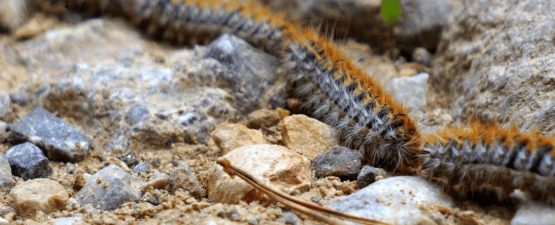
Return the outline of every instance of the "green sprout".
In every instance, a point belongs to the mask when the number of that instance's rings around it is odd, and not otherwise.
[[[400,4],[399,0],[382,0],[380,11],[383,17],[390,26],[395,24],[397,20],[400,16],[402,12],[401,4]]]

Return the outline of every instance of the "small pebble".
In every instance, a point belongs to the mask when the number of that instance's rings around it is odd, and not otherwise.
[[[415,48],[412,54],[412,61],[416,62],[429,67],[431,64],[432,56],[430,52],[428,52],[426,48],[420,47],[416,47],[418,48]]]
[[[146,189],[147,187],[152,186],[156,189],[164,189],[167,185],[169,181],[169,177],[166,173],[162,173],[158,171],[155,171],[148,182],[145,186],[144,188]]]
[[[133,172],[138,173],[136,174],[143,173],[149,173],[151,169],[150,168],[149,163],[148,163],[144,161],[139,163],[133,168]]]
[[[168,184],[170,187],[172,192],[175,192],[178,188],[182,188],[183,190],[187,191],[194,197],[198,199],[202,198],[206,196],[206,192],[200,183],[196,175],[191,171],[187,163],[183,162],[178,168],[171,173]]]
[[[319,155],[313,160],[311,168],[312,171],[315,171],[315,177],[320,178],[330,176],[344,177],[345,178],[354,179],[359,174],[361,167],[362,156],[358,151],[352,150],[345,147],[339,146],[334,146],[327,152]]]
[[[13,174],[22,178],[26,180],[38,178],[45,178],[49,177],[52,173],[52,169],[49,164],[49,160],[44,156],[42,151],[37,147],[31,143],[28,142],[21,144],[11,147],[6,154]]]
[[[370,166],[367,165],[363,167],[358,175],[357,180],[357,184],[359,188],[363,188],[369,185],[374,182],[375,182],[377,177],[380,176],[385,179],[388,175],[386,171],[380,168],[377,168]]]
[[[11,192],[11,194],[14,200],[14,207],[18,213],[18,215],[26,216],[30,216],[39,211],[46,213],[50,213],[62,209],[65,205],[69,198],[69,195],[62,185],[55,181],[43,178],[32,180],[30,180],[17,185]]]
[[[128,173],[116,165],[111,165],[104,168],[88,178],[84,186],[78,193],[78,201],[81,206],[91,203],[95,208],[105,210],[112,210],[118,207],[125,202],[134,201],[138,201],[142,195],[142,189],[144,185],[141,179]]]
[[[261,131],[257,130],[250,129],[243,125],[239,124],[233,124],[223,123],[218,126],[212,133],[211,135],[214,141],[224,155],[225,154],[232,150],[243,146],[259,144],[264,144],[268,143],[264,140],[264,137]]]

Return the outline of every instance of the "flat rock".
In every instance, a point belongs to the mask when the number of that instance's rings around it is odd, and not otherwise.
[[[384,169],[372,167],[372,166],[365,165],[360,171],[360,172],[357,177],[357,184],[359,188],[363,188],[369,185],[374,182],[379,178],[377,177],[381,177],[381,179],[388,177],[388,174]]]
[[[6,158],[8,159],[10,167],[13,174],[22,178],[26,180],[38,178],[45,178],[49,177],[53,173],[52,169],[49,164],[49,160],[44,156],[43,151],[36,146],[31,143],[28,142],[11,147],[6,154]]]
[[[547,225],[549,224],[553,224],[555,220],[555,207],[549,206],[542,203],[528,203],[519,207],[516,214],[513,218],[510,223],[512,225],[543,224]]]
[[[282,135],[284,144],[286,147],[300,154],[305,157],[310,161],[311,161],[318,155],[328,150],[334,146],[339,145],[339,136],[336,131],[332,127],[317,120],[303,115],[294,115],[283,118]]]
[[[251,145],[238,148],[229,152],[222,157],[229,159],[232,164],[250,172],[254,176],[276,189],[286,193],[301,192],[308,190],[310,186],[310,173],[304,158],[297,153],[282,146],[272,145]],[[225,173],[220,165],[216,165],[210,172],[208,183],[208,196],[211,201],[230,204],[236,204],[242,201],[251,202],[255,200],[266,201],[265,195],[256,191],[253,187],[238,177],[231,179],[227,173]]]
[[[82,206],[91,202],[93,207],[104,210],[112,210],[118,207],[125,202],[134,201],[138,201],[142,195],[142,188],[144,185],[141,179],[126,172],[116,165],[111,165],[104,168],[88,178],[84,186],[78,193],[78,203]]]
[[[311,170],[315,172],[315,176],[318,178],[329,176],[334,176],[347,178],[351,179],[356,178],[360,171],[361,170],[362,156],[359,152],[345,147],[339,146],[334,146],[327,152],[319,155],[312,161]]]
[[[167,185],[170,179],[170,177],[168,174],[159,172],[160,171],[155,171],[152,175],[148,182],[145,185],[143,189],[145,189],[150,186],[154,187],[156,189],[164,189]]]
[[[9,192],[15,185],[15,181],[12,175],[12,171],[9,162],[8,158],[6,157],[4,153],[0,153],[0,191]]]
[[[168,183],[173,193],[179,188],[183,189],[184,191],[188,191],[192,196],[198,199],[202,198],[206,196],[206,192],[200,183],[196,174],[193,173],[187,163],[184,162],[179,165],[179,167],[170,174],[169,183]]]
[[[14,200],[14,207],[17,211],[19,215],[26,216],[30,216],[39,211],[46,213],[50,213],[62,209],[65,205],[69,198],[69,194],[60,183],[49,179],[39,178],[40,179],[30,180],[17,185],[11,192],[11,194]]]
[[[19,119],[11,125],[11,130],[13,135],[26,140],[34,144],[43,149],[47,157],[52,160],[76,162],[82,160],[87,156],[92,140],[81,132],[79,129],[67,123],[63,120],[57,117],[43,108],[40,107],[33,110],[30,114]]]
[[[427,86],[429,74],[425,73],[421,73],[416,75],[407,77],[395,77],[390,79],[387,85],[387,91],[393,94],[397,101],[403,103],[404,106],[411,110],[420,109],[424,109],[427,105],[427,101],[426,97],[427,93]]]
[[[418,224],[419,221],[431,221],[432,216],[432,212],[436,212],[445,207],[449,208],[454,206],[453,200],[448,195],[441,191],[439,187],[431,183],[420,177],[411,177],[399,176],[378,181],[355,193],[348,196],[333,199],[328,202],[334,209],[347,214],[397,224]]]
[[[223,123],[218,126],[212,133],[211,135],[214,141],[221,151],[224,154],[236,148],[249,145],[262,144],[267,144],[261,131],[250,129],[243,125],[239,124],[233,124]]]

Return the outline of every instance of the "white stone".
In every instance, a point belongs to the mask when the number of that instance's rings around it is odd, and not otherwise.
[[[546,225],[555,224],[555,207],[551,207],[542,203],[528,203],[519,207],[514,217],[511,221],[511,225],[526,225],[531,224],[542,225]]]
[[[453,200],[448,195],[441,191],[439,187],[421,177],[398,176],[378,181],[366,187],[351,195],[330,200],[328,203],[336,209],[341,212],[356,216],[368,218],[395,224],[418,224],[418,221],[424,222],[429,221],[433,214],[433,212],[445,207],[449,208],[454,206]]]

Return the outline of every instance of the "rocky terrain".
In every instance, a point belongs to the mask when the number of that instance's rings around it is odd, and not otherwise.
[[[27,10],[24,0],[0,0],[0,161],[0,224],[322,224],[309,217],[294,211],[258,192],[239,178],[230,178],[215,162],[218,157],[224,157],[276,188],[295,197],[350,214],[398,224],[550,224],[555,218],[555,208],[529,201],[517,192],[502,203],[484,196],[459,199],[445,193],[441,187],[420,177],[405,176],[367,165],[358,152],[342,147],[334,128],[311,118],[294,113],[294,100],[287,98],[277,59],[232,34],[225,34],[202,45],[178,47],[153,40],[121,18],[83,18],[77,14],[69,14],[62,19]],[[293,20],[338,22],[333,29],[338,43],[355,62],[411,110],[423,132],[430,132],[449,124],[463,123],[475,116],[551,136],[555,128],[553,117],[553,76],[555,3],[538,0],[513,1],[436,0],[402,0],[404,12],[393,31],[395,42],[379,14],[380,1],[284,0],[266,2],[273,10],[288,12]],[[389,57],[392,42],[395,59]]]

